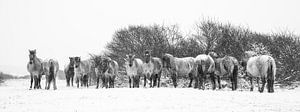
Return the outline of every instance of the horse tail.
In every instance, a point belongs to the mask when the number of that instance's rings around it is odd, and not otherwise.
[[[55,71],[54,72],[55,69],[53,61],[50,61],[49,74],[49,82],[51,82],[53,80]]]
[[[273,62],[270,58],[268,61],[268,66],[269,64],[267,72],[267,78],[268,80],[272,80],[276,79],[273,77],[276,77],[272,74],[274,74],[273,71],[274,73],[273,68],[274,70]]]

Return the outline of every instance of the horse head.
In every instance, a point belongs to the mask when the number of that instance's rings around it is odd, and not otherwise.
[[[29,62],[30,64],[34,63],[34,59],[36,58],[36,49],[32,50],[29,50]]]
[[[254,56],[257,56],[257,53],[253,51],[245,51],[245,52],[242,56],[240,63],[239,61],[240,64],[244,69],[245,70],[247,63],[249,59],[250,58]]]
[[[163,54],[162,61],[163,68],[171,68],[171,58],[174,57],[170,54],[165,54],[164,56]]]
[[[132,67],[133,66],[133,62],[135,57],[135,55],[129,54],[130,55],[126,55],[126,60],[129,64],[129,67]]]
[[[150,50],[146,50],[144,53],[145,58],[145,62],[148,63],[150,62],[151,56],[151,51]]]
[[[69,63],[71,67],[73,67],[75,62],[75,57],[69,57],[69,61],[71,61]]]
[[[218,58],[218,57],[217,53],[213,52],[209,52],[208,55],[212,57],[214,59]]]
[[[75,68],[78,68],[80,65],[81,61],[81,57],[74,57],[74,64]]]

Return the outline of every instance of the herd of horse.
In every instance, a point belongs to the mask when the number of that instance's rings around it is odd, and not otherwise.
[[[256,78],[259,92],[263,92],[265,84],[267,83],[267,88],[269,93],[274,93],[274,83],[276,71],[275,59],[268,55],[258,55],[250,51],[246,51],[239,62],[235,57],[229,56],[220,57],[214,52],[210,52],[207,54],[201,54],[195,57],[185,57],[181,58],[175,57],[171,54],[165,54],[160,58],[151,56],[151,51],[145,50],[143,60],[134,56],[134,54],[128,54],[124,59],[125,62],[124,67],[129,80],[129,88],[139,88],[140,79],[144,76],[144,88],[148,83],[150,87],[160,87],[160,81],[162,72],[169,75],[172,80],[173,86],[177,88],[177,81],[178,77],[185,76],[189,77],[190,81],[188,87],[192,87],[194,81],[194,88],[201,89],[205,89],[206,78],[209,77],[212,85],[212,89],[215,89],[218,82],[218,88],[221,89],[220,79],[225,77],[230,79],[232,91],[237,89],[239,65],[241,65],[246,74],[245,76],[249,77],[251,86],[250,91],[253,91],[253,79]],[[69,62],[65,68],[64,71],[66,78],[67,86],[73,86],[74,77],[78,89],[79,85],[89,87],[89,82],[91,82],[91,74],[93,71],[96,75],[96,88],[99,88],[99,80],[102,79],[102,87],[109,88],[114,88],[114,83],[119,72],[119,66],[117,62],[108,57],[91,55],[91,59],[83,60],[79,57],[69,57]],[[54,59],[42,60],[36,56],[36,50],[29,50],[29,61],[27,65],[27,69],[31,77],[30,89],[32,89],[32,84],[34,80],[34,89],[41,89],[41,79],[42,75],[46,75],[46,84],[45,89],[49,89],[52,81],[53,85],[53,89],[57,89],[56,84],[56,76],[58,72],[59,66],[58,62]]]

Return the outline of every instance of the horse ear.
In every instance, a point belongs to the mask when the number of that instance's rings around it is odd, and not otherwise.
[[[32,50],[28,49],[29,52],[32,52],[30,51]]]
[[[34,49],[33,52],[36,53],[36,49]]]

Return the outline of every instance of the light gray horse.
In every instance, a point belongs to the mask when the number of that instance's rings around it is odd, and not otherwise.
[[[267,88],[269,93],[273,93],[274,91],[274,83],[276,72],[276,64],[274,58],[268,55],[260,55],[254,56],[256,55],[251,55],[250,52],[245,52],[245,54],[243,58],[242,59],[242,65],[245,69],[246,67],[246,73],[248,77],[249,75],[251,86],[250,91],[253,91],[253,78],[257,78],[258,87],[258,91],[261,92],[263,92],[266,81],[267,81]],[[262,86],[260,86],[260,81],[262,82]]]
[[[46,80],[45,89],[48,89],[49,91],[51,82],[53,82],[53,89],[55,90],[57,89],[56,82],[56,77],[59,70],[59,66],[58,61],[57,61],[53,59],[48,59],[50,60],[45,60],[43,63],[43,71],[46,77]]]
[[[135,58],[135,55],[129,54],[130,55],[126,55],[125,61],[126,75],[128,76],[129,80],[129,86],[131,89],[131,82],[133,86],[133,88],[139,88],[139,84],[140,78],[143,74],[143,61],[141,59],[137,58]]]
[[[36,56],[36,51],[35,49],[33,50],[29,50],[29,61],[27,65],[27,70],[30,74],[30,79],[31,77],[30,84],[30,89],[29,87],[30,91],[32,88],[32,84],[34,80],[34,89],[41,89],[40,80],[41,82],[41,77],[43,73],[42,62],[42,60]]]
[[[144,54],[145,58],[144,67],[143,65],[144,74],[143,72],[144,76],[144,87],[146,87],[146,79],[149,79],[150,81],[150,87],[152,87],[156,86],[157,83],[157,87],[160,87],[160,81],[162,69],[162,62],[160,58],[154,57],[151,56],[151,51],[147,50],[146,50]],[[153,84],[152,82],[153,80]]]
[[[80,82],[82,87],[83,86],[89,87],[88,83],[89,75],[90,71],[91,73],[91,65],[92,65],[91,61],[87,60],[81,61],[81,58],[79,57],[75,57],[75,66],[74,71],[75,79],[77,84],[77,88],[79,88],[79,86]]]
[[[196,73],[194,67],[194,58],[192,57],[177,58],[170,54],[164,54],[162,58],[163,70],[165,72],[167,72],[171,74],[171,79],[172,77],[173,84],[176,89],[177,85],[177,77],[180,76],[189,76],[190,80],[189,87],[193,86],[192,85],[192,82],[194,77]]]
[[[215,88],[215,82],[214,73],[215,67],[215,63],[212,57],[208,55],[204,54],[202,54],[198,55],[195,59],[195,68],[197,72],[195,86],[195,88],[203,89],[204,91],[205,87],[206,76],[209,74],[212,82],[213,88]]]

